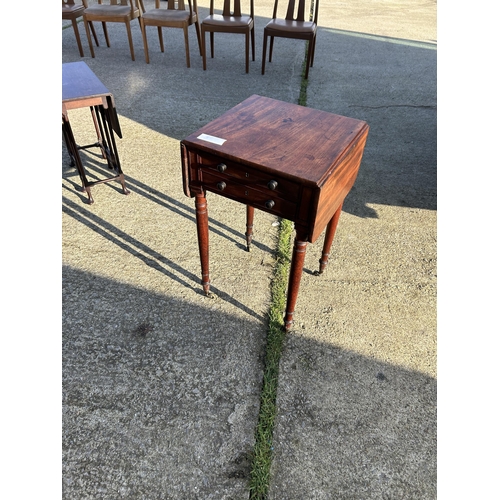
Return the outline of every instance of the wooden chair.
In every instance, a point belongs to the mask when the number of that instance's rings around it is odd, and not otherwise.
[[[83,15],[86,30],[92,58],[96,57],[95,56],[90,35],[89,27],[90,23],[94,21],[103,23],[102,24],[107,46],[110,47],[110,45],[106,23],[111,22],[115,22],[124,23],[126,26],[132,60],[135,60],[133,43],[130,24],[131,20],[139,18],[144,11],[143,0],[97,0],[99,4],[95,4],[85,9]]]
[[[88,7],[87,0],[82,0],[82,5],[76,4],[74,0],[62,0],[62,20],[70,20],[72,23],[79,51],[81,57],[84,57],[84,54],[78,27],[78,18],[83,17],[84,10]],[[98,40],[96,34],[94,27],[92,23],[90,23],[90,27],[95,41],[97,46],[99,46]]]
[[[210,15],[203,20],[201,24],[202,45],[203,69],[206,70],[206,51],[205,34],[208,30],[210,34],[211,54],[212,59],[214,56],[214,32],[227,33],[239,33],[245,35],[246,73],[249,73],[249,37],[251,37],[252,47],[252,60],[255,61],[255,43],[254,20],[254,0],[250,0],[250,15],[243,15],[241,11],[241,0],[224,0],[222,14],[214,14],[214,0],[210,0]],[[235,6],[231,12],[231,3]]]
[[[262,76],[265,72],[265,66],[267,42],[267,37],[271,37],[269,56],[269,62],[271,62],[274,41],[274,37],[278,37],[296,39],[308,40],[308,49],[306,71],[305,78],[308,79],[309,67],[313,66],[316,38],[319,4],[319,0],[314,0],[314,13],[310,15],[314,20],[305,20],[306,0],[298,0],[296,15],[294,15],[295,5],[295,0],[289,0],[288,7],[284,18],[277,18],[278,6],[278,0],[275,1],[272,20],[264,27],[263,54],[262,61]]]
[[[189,43],[188,38],[188,26],[195,25],[200,55],[202,55],[200,27],[197,4],[197,0],[188,0],[189,10],[186,10],[186,4],[184,0],[169,0],[165,8],[160,8],[160,0],[155,0],[155,8],[144,13],[140,18],[146,62],[149,63],[149,59],[148,46],[146,32],[146,26],[157,26],[161,52],[164,53],[164,45],[163,41],[162,28],[182,28],[184,32],[186,59],[187,67],[190,67]]]

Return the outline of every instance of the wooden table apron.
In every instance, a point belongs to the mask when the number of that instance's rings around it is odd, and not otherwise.
[[[195,199],[198,238],[204,291],[208,294],[210,289],[208,222],[206,192],[210,191],[247,205],[247,229],[245,234],[249,250],[252,239],[253,215],[256,208],[294,222],[296,232],[291,263],[285,318],[285,329],[291,328],[302,273],[307,243],[315,241],[327,227],[318,274],[324,271],[345,198],[356,180],[369,129],[368,125],[362,121],[260,96],[253,95],[241,103],[181,141],[183,185],[185,194]]]
[[[63,135],[68,152],[71,158],[71,165],[76,167],[82,183],[82,190],[86,191],[90,204],[94,201],[91,194],[90,188],[99,183],[117,180],[121,183],[124,194],[130,194],[125,185],[124,177],[121,167],[115,140],[114,132],[122,139],[122,134],[115,107],[113,95],[102,83],[84,62],[62,63],[62,127]],[[90,145],[78,146],[75,140],[68,116],[68,110],[89,107],[97,135],[97,142]],[[103,158],[107,161],[108,167],[116,172],[114,176],[92,182],[88,181],[79,153],[80,150],[99,146]]]

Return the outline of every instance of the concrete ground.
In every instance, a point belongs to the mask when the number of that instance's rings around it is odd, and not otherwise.
[[[179,141],[254,93],[297,104],[300,90],[304,42],[276,39],[273,59],[261,76],[262,31],[272,12],[271,0],[256,4],[256,59],[245,74],[243,37],[216,34],[214,55],[203,72],[194,29],[190,31],[191,68],[186,68],[182,31],[172,30],[165,34],[166,52],[161,54],[154,29],[148,30],[150,65],[146,65],[138,22],[132,23],[136,61],[131,60],[124,25],[109,24],[111,47],[107,48],[99,25],[95,59],[90,57],[84,26],[79,25],[86,57],[80,59],[72,28],[62,30],[62,63],[84,60],[114,95],[124,137],[117,144],[130,195],[124,197],[117,182],[93,187],[94,204],[89,206],[79,189],[79,179],[62,144],[62,222],[63,300],[62,331],[63,431],[62,490],[64,499],[246,499],[262,377],[270,283],[277,232],[274,216],[256,211],[253,251],[244,252],[245,208],[209,193],[211,283],[215,299],[202,295],[193,200],[183,195]],[[292,330],[287,336],[281,362],[269,499],[345,499],[436,499],[436,3],[428,0],[322,2],[314,66],[308,75],[307,106],[367,121],[371,128],[357,182],[345,202],[327,270],[321,277],[314,276],[322,241],[309,246]],[[89,110],[74,110],[69,115],[78,143],[86,144],[95,140]],[[100,177],[106,170],[100,158],[90,149],[82,155],[91,177]],[[209,1],[198,1],[200,17],[207,16]],[[146,11],[154,1],[145,0]]]

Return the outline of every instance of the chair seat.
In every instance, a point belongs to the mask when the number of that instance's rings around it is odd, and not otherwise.
[[[190,68],[190,59],[189,44],[188,27],[194,24],[196,32],[200,54],[202,56],[202,49],[200,27],[198,20],[198,9],[196,0],[168,0],[166,8],[161,8],[159,0],[156,0],[155,4],[156,8],[143,12],[140,20],[146,63],[149,63],[149,51],[146,30],[147,26],[157,27],[158,36],[161,52],[164,53],[163,28],[174,28],[183,30],[186,61],[187,68]]]
[[[65,19],[70,19],[74,17],[78,17],[82,15],[85,8],[83,5],[75,5],[63,4],[62,7],[62,18]]]
[[[266,30],[280,31],[287,32],[294,31],[298,33],[312,33],[315,31],[316,27],[315,23],[307,21],[299,21],[279,19],[272,19],[265,27]]]
[[[249,14],[242,14],[241,0],[218,0],[222,5],[221,13],[215,13],[214,6],[215,0],[210,0],[210,15],[204,18],[201,24],[202,46],[203,68],[206,71],[206,55],[205,36],[207,32],[210,33],[210,54],[213,59],[214,55],[214,33],[224,33],[244,35],[245,59],[245,72],[249,72],[249,50],[251,43],[252,55],[252,60],[255,61],[255,36],[254,13],[254,0],[249,0],[246,2],[250,12]]]
[[[165,22],[169,22],[182,24],[188,21],[190,17],[189,11],[185,10],[159,9],[155,9],[145,12],[142,16],[142,18],[147,25],[149,21],[154,23]]]
[[[92,22],[101,22],[106,42],[107,47],[111,47],[108,32],[107,23],[121,23],[125,24],[131,57],[134,62],[135,60],[132,32],[131,29],[131,21],[137,19],[140,25],[140,19],[142,12],[142,0],[120,0],[120,5],[116,4],[116,0],[106,0],[110,3],[100,3],[104,0],[99,0],[99,4],[95,4],[85,9],[83,17],[92,58],[95,57],[91,41],[90,33],[89,29],[92,29]]]
[[[115,17],[126,17],[130,15],[131,11],[130,6],[113,5],[101,5],[97,4],[85,9],[85,14],[88,18],[89,16],[94,17],[104,16],[108,17],[112,16]],[[139,16],[139,11],[136,9],[134,12],[134,17]]]
[[[62,19],[66,21],[71,21],[80,56],[84,58],[84,53],[77,21],[84,16],[85,10],[88,6],[87,0],[81,0],[77,3],[73,0],[62,0]],[[96,32],[93,25],[91,23],[89,26],[97,46],[99,45]]]
[[[269,55],[269,62],[272,61],[273,46],[275,37],[308,41],[307,48],[307,59],[304,78],[308,80],[309,68],[313,66],[318,22],[318,18],[319,0],[312,3],[310,8],[308,2],[304,0],[299,0],[297,9],[295,8],[296,0],[289,0],[286,12],[282,11],[281,14],[285,14],[284,18],[278,15],[278,4],[279,0],[275,0],[274,4],[273,19],[264,26],[263,52],[262,61],[262,75],[265,75],[265,68],[267,44],[267,39],[271,37]],[[313,11],[309,11],[312,7]]]
[[[232,17],[234,16],[224,16],[215,14],[205,18],[203,21],[203,25],[217,27],[230,26],[234,28],[239,27],[245,27],[249,26],[254,22],[250,16]]]

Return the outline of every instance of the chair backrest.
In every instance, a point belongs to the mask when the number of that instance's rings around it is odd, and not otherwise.
[[[76,5],[75,0],[62,0],[62,5],[64,8],[65,4],[67,6],[72,6]],[[87,2],[87,0],[82,0],[81,2],[86,9],[88,7]]]
[[[296,0],[289,0],[287,9],[285,19],[291,21],[297,21],[301,22],[313,20],[316,25],[317,23],[319,7],[319,0],[308,0],[309,7],[309,11],[305,14],[306,8],[306,0],[298,0],[297,8],[295,8]],[[278,12],[278,4],[279,0],[275,0],[274,8],[273,13],[273,19],[276,19]]]
[[[167,0],[166,5],[166,8],[170,10],[185,10],[185,4],[184,0]],[[160,0],[155,0],[155,8],[161,8],[162,4],[166,4],[165,3]]]
[[[98,4],[103,4],[123,6],[130,6],[130,8],[132,12],[137,9],[141,12],[141,13],[145,11],[143,3],[143,1],[141,0],[97,0]]]
[[[242,17],[241,0],[224,0],[222,12],[222,15],[225,16]],[[250,16],[254,19],[254,0],[250,0]],[[214,0],[210,0],[210,15],[214,15]]]
[[[167,0],[166,5],[166,10],[186,10],[186,3],[192,16],[193,11],[193,3],[194,5],[194,9],[197,13],[197,4],[196,0],[193,2],[190,0],[184,1],[186,0]],[[165,2],[161,0],[155,0],[155,8],[160,9]]]
[[[126,6],[130,4],[130,1],[128,0],[106,0],[108,1],[104,1],[104,4],[117,5],[119,5]],[[103,5],[103,0],[98,0],[98,3]]]

